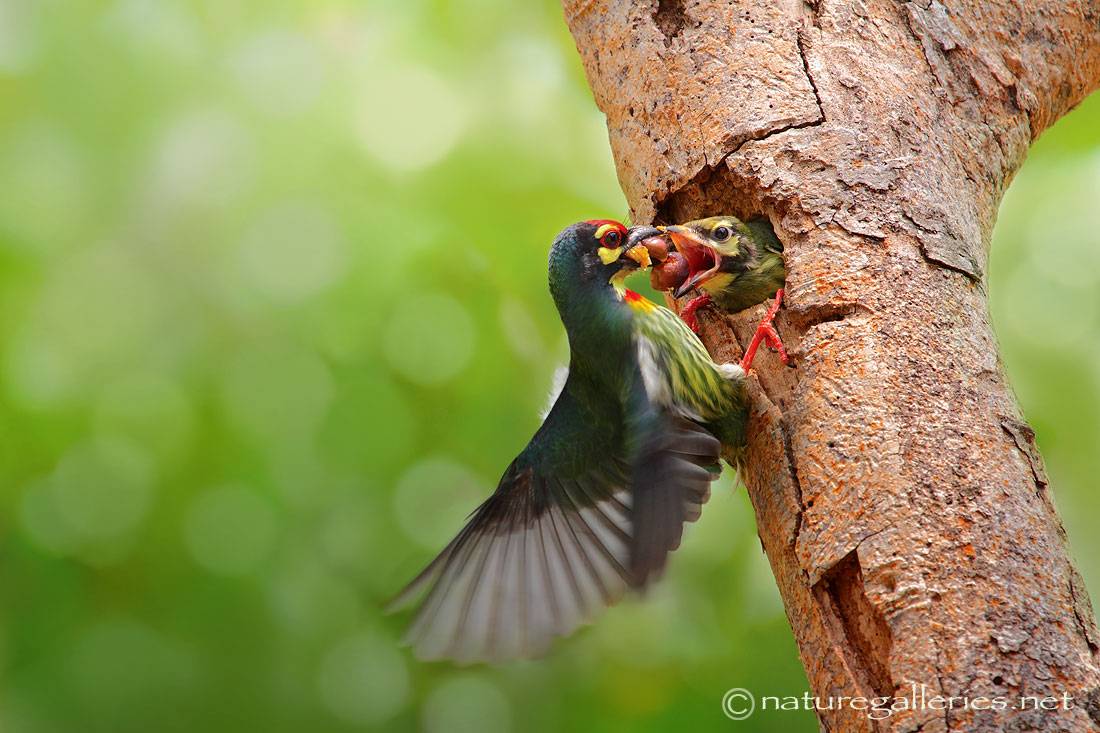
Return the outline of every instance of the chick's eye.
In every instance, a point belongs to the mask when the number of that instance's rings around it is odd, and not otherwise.
[[[723,226],[718,226],[713,230],[712,235],[713,238],[718,241],[723,241],[728,240],[732,233],[729,227]]]
[[[605,234],[601,242],[605,247],[610,248],[617,247],[621,239],[621,234],[616,230],[612,230]]]

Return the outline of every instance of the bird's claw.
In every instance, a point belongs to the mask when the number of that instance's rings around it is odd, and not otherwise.
[[[710,302],[711,298],[709,294],[702,294],[692,299],[681,308],[680,313],[681,318],[690,329],[698,335],[699,329],[696,313],[699,308]]]
[[[776,293],[775,300],[759,324],[741,362],[741,366],[746,372],[750,369],[760,344],[763,342],[778,353],[781,361],[784,365],[790,366],[791,362],[780,336],[773,323],[774,319],[782,305],[784,291],[780,288]]]

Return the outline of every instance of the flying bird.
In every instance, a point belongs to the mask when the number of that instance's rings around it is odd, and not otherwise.
[[[720,470],[719,457],[739,461],[748,409],[743,368],[735,364],[715,364],[695,334],[673,312],[625,288],[626,276],[652,263],[649,247],[639,243],[660,233],[651,227],[628,228],[613,220],[591,220],[572,225],[557,236],[549,255],[549,288],[567,334],[571,354],[568,376],[554,405],[530,441],[506,469],[494,493],[475,510],[454,539],[389,604],[391,611],[420,601],[406,638],[421,659],[452,659],[459,662],[498,661],[542,654],[554,639],[589,621],[632,589],[644,589],[663,573],[669,553],[679,547],[684,523],[697,519]]]

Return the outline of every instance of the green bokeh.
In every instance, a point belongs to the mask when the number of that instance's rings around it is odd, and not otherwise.
[[[775,695],[802,694],[805,679],[743,495],[725,482],[677,557],[672,574],[644,602],[628,601],[536,662],[493,669],[416,664],[397,644],[403,620],[381,615],[379,603],[440,547],[530,434],[566,346],[545,287],[545,250],[559,228],[578,219],[625,214],[602,125],[556,3],[158,0],[0,0],[0,727],[5,733],[171,731],[430,731],[685,730],[725,727],[718,700],[729,686]],[[1100,594],[1100,538],[1089,519],[1099,516],[1100,356],[1100,101],[1094,98],[1044,137],[1009,193],[995,239],[989,291],[1008,369],[1042,446],[1078,560],[1094,596]],[[756,714],[741,730],[813,730],[810,714]]]

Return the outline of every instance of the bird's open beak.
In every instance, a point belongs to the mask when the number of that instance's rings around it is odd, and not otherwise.
[[[716,275],[720,265],[720,255],[711,244],[701,237],[691,228],[678,225],[660,227],[671,239],[678,252],[682,254],[688,263],[689,277],[674,292],[675,297],[681,297],[690,290]]]

